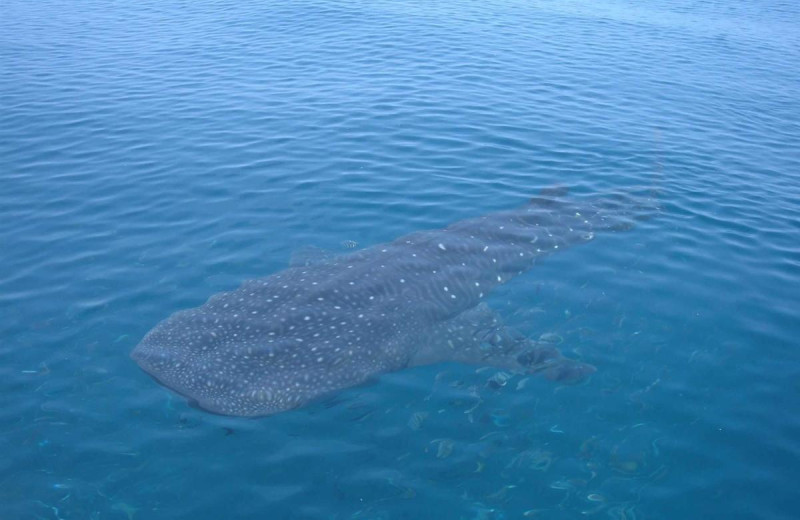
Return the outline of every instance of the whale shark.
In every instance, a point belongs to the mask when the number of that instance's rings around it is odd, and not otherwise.
[[[386,373],[426,364],[453,362],[496,367],[524,373],[540,373],[553,380],[567,383],[581,380],[596,370],[592,365],[563,356],[554,345],[524,337],[504,325],[484,300],[494,290],[558,251],[593,241],[598,233],[627,231],[654,212],[651,199],[625,192],[580,198],[567,196],[563,189],[545,190],[519,207],[461,221],[441,229],[414,232],[387,243],[339,255],[300,255],[289,267],[264,278],[245,281],[238,289],[213,295],[200,307],[176,312],[150,330],[132,352],[130,357],[159,383],[187,398],[195,406],[217,414],[237,416],[265,416],[301,407],[321,397],[372,380]]]

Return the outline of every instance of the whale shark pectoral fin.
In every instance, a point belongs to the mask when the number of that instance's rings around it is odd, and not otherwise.
[[[504,325],[500,317],[484,302],[426,331],[408,365],[413,366],[446,362],[455,362],[483,366],[491,366],[523,373],[540,374],[549,380],[564,384],[575,384],[583,381],[597,370],[592,365],[566,357],[552,343],[535,341]]]
[[[591,375],[597,371],[596,367],[590,364],[567,358],[563,358],[560,362],[547,368],[543,372],[544,376],[549,380],[564,384],[572,385],[580,383],[587,380]]]
[[[425,365],[446,362],[455,362],[487,365],[486,358],[503,345],[505,339],[504,328],[498,316],[483,302],[449,319],[429,328],[417,338],[416,345],[408,363],[409,366]]]
[[[541,346],[537,345],[517,356],[517,361],[524,366],[527,373],[536,374],[541,374],[549,380],[565,384],[577,384],[584,381],[597,370],[593,365],[563,356],[557,348],[551,345]]]
[[[519,354],[516,359],[523,366],[527,368],[527,371],[531,371],[535,372],[559,362],[563,357],[560,351],[554,346],[550,344],[539,345],[531,341],[529,347]]]
[[[483,366],[491,366],[519,372],[536,372],[555,367],[557,363],[565,359],[555,347],[549,344],[539,344],[510,327],[504,325],[501,318],[485,303],[481,303],[427,330],[419,338],[414,352],[409,362],[409,366],[423,365],[444,362],[455,362]],[[559,374],[553,370],[552,373],[555,378]]]

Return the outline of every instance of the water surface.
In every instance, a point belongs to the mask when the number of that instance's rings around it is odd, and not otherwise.
[[[800,182],[800,10],[795,2],[494,1],[107,2],[9,1],[0,20],[0,498],[0,518],[35,519],[313,518],[342,519],[795,518],[800,506],[795,484],[800,480]],[[150,380],[127,356],[150,327],[179,309],[200,305],[212,294],[284,268],[292,251],[306,244],[343,252],[521,203],[545,186],[568,186],[579,195],[657,183],[663,193],[664,213],[638,228],[553,257],[489,298],[508,323],[533,337],[557,338],[566,354],[592,362],[599,370],[585,386],[561,387],[543,379],[515,376],[499,389],[486,386],[497,370],[445,364],[396,373],[309,408],[258,420],[223,418],[197,411]]]

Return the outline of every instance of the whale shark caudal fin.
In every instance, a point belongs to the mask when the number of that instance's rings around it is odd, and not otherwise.
[[[486,303],[481,303],[426,332],[409,364],[414,366],[447,362],[456,362],[474,365],[491,366],[521,373],[540,374],[553,381],[568,384],[578,383],[596,371],[594,366],[564,356],[552,343],[535,341],[503,325],[499,316],[490,309]]]

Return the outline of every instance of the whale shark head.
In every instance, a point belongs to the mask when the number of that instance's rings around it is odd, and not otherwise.
[[[400,357],[390,355],[395,318],[387,313],[360,314],[336,304],[321,310],[318,305],[298,303],[281,292],[298,291],[297,286],[285,286],[283,279],[274,276],[257,281],[249,281],[236,291],[216,295],[200,307],[175,313],[152,329],[132,351],[131,356],[141,368],[161,384],[186,397],[196,407],[222,415],[251,416],[268,415],[295,408],[333,391],[356,385],[375,372],[393,369],[405,363]],[[381,356],[368,345],[381,345]],[[277,305],[276,296],[287,303]]]
[[[267,345],[258,332],[252,332],[232,323],[228,328],[223,321],[218,322],[197,320],[194,310],[178,312],[154,328],[132,351],[131,356],[141,368],[161,384],[186,397],[193,406],[221,415],[252,416],[268,415],[294,408],[312,396],[324,391],[324,383],[311,377],[310,373],[305,376],[296,373],[310,359],[296,348],[295,357],[287,359],[278,353],[287,349],[292,338],[280,338]]]

